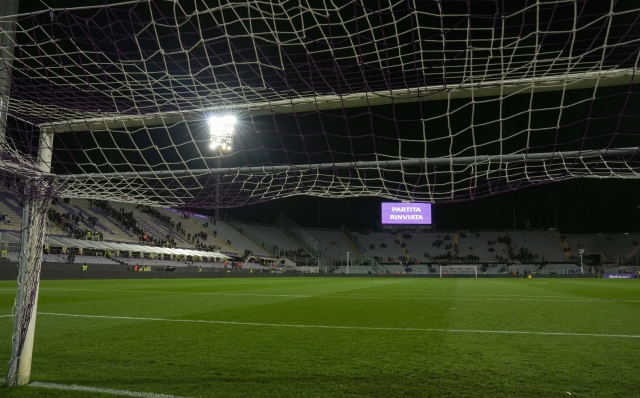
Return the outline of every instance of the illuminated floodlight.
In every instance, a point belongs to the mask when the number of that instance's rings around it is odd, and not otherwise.
[[[237,121],[235,117],[230,115],[224,116],[211,116],[208,120],[208,124],[211,137],[211,142],[210,146],[212,149],[229,150],[231,149],[233,135],[235,131],[235,125]]]

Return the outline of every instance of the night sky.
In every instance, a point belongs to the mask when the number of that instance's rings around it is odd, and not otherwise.
[[[640,230],[640,181],[580,179],[528,188],[473,201],[454,203],[438,203],[433,205],[433,217],[437,230],[452,229],[513,229],[515,207],[515,225],[517,229],[525,229],[525,220],[530,220],[530,228],[551,228],[555,226],[554,215],[554,202],[556,207],[558,229],[563,233],[591,233],[636,232]],[[310,197],[293,197],[262,204],[252,205],[225,211],[240,220],[274,224],[277,212],[283,211],[301,226],[328,228],[338,228],[343,224],[354,230],[375,228],[380,220],[380,204],[383,200],[378,198],[322,199]],[[320,215],[318,225],[318,207]]]
[[[515,227],[521,229],[525,227],[525,221],[529,219],[531,228],[550,228],[556,226],[564,233],[631,232],[640,231],[640,184],[639,180],[589,179],[579,179],[530,187],[482,199],[452,203],[434,203],[433,213],[436,229],[514,229],[514,209],[515,213]],[[224,210],[239,220],[269,223],[274,223],[278,212],[283,211],[302,226],[312,227],[337,228],[344,223],[353,230],[378,228],[381,198],[320,199],[306,196],[297,196],[263,203]],[[114,1],[96,0],[47,0],[43,3],[37,0],[21,0],[20,13],[34,12],[45,9],[44,4],[54,8],[116,3]],[[640,140],[630,136],[620,146],[638,146]],[[211,210],[202,210],[203,213],[211,213]]]

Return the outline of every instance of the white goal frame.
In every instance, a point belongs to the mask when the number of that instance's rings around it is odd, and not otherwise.
[[[441,279],[444,272],[445,271],[450,271],[448,275],[454,275],[458,275],[457,270],[472,270],[473,272],[474,277],[477,278],[477,265],[448,265],[446,266],[440,266],[439,272],[439,276]],[[452,274],[451,271],[455,271],[456,272]],[[462,274],[465,275],[469,275],[467,274]]]

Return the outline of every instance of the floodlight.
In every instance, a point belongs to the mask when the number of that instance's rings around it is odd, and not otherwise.
[[[208,120],[208,124],[211,137],[211,142],[210,146],[212,149],[229,150],[231,149],[232,137],[235,131],[235,125],[237,121],[235,117],[231,115],[227,115],[223,116],[211,116]]]

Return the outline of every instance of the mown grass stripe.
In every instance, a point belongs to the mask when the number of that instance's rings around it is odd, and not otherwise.
[[[441,300],[484,301],[511,301],[544,302],[582,302],[613,303],[640,303],[640,300],[624,299],[577,298],[572,297],[552,296],[501,295],[479,295],[463,294],[451,296],[445,296],[434,294],[413,295],[409,294],[388,295],[354,294],[339,293],[323,294],[273,294],[251,293],[206,292],[146,290],[110,289],[63,288],[42,288],[41,290],[76,291],[108,292],[163,294],[203,295],[226,296],[269,297],[311,298],[354,299],[395,300]],[[470,296],[475,298],[460,297],[462,296]],[[407,296],[419,296],[417,297],[405,297]]]
[[[268,327],[297,328],[322,329],[358,330],[381,331],[431,332],[456,333],[473,333],[496,334],[531,335],[554,336],[587,337],[612,338],[626,338],[639,339],[640,335],[610,334],[563,332],[516,331],[502,330],[459,329],[419,328],[383,327],[361,326],[321,325],[286,324],[226,321],[204,320],[179,319],[144,317],[113,316],[99,315],[71,314],[58,313],[39,312],[39,315],[44,315],[87,318],[126,320],[153,321],[185,323],[219,324],[224,325],[240,325],[245,326]]]

